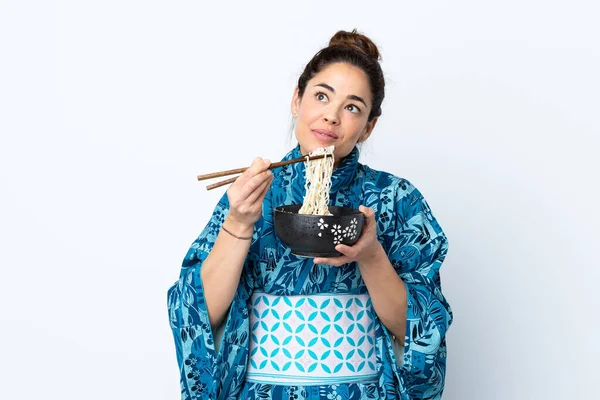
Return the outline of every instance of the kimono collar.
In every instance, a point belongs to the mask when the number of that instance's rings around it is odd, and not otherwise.
[[[334,170],[332,176],[332,180],[330,192],[335,192],[349,185],[355,176],[356,171],[358,167],[359,151],[355,145],[351,152],[345,157],[341,161],[338,166]],[[302,155],[299,144],[285,156],[283,160],[287,160],[303,156]],[[292,165],[297,171],[300,176],[305,176],[305,163],[297,163]]]

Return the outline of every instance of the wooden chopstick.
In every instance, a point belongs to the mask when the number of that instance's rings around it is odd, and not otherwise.
[[[210,185],[206,186],[207,191],[208,190],[211,190],[215,188],[219,187],[232,183],[239,178],[239,174],[238,176],[214,183]]]
[[[250,167],[245,167],[236,169],[224,171],[201,175],[196,176],[198,181],[203,180],[225,176],[235,174],[242,173]],[[281,162],[272,163],[268,169],[272,170],[279,167],[295,163],[306,161],[306,156],[289,160]],[[234,182],[239,176],[232,178],[215,183],[207,186],[207,191]],[[316,155],[308,157],[310,161],[323,158],[327,155]]]
[[[242,173],[251,167],[243,167],[245,168],[240,168],[229,170],[212,173],[197,176],[197,181],[220,177],[230,175]],[[279,167],[299,162],[306,161],[306,156],[300,157],[286,161],[282,162],[271,163],[269,169],[273,169]],[[316,155],[309,157],[309,160],[313,160],[322,158],[326,155]]]

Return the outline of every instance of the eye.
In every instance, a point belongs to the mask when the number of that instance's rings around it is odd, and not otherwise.
[[[315,95],[315,97],[316,97],[318,101],[322,101],[323,98],[327,99],[327,95],[325,93],[321,92],[317,92]]]
[[[351,104],[347,106],[350,108],[351,106],[351,108],[356,111],[349,110],[354,113],[359,113],[361,111],[360,108],[353,104]]]

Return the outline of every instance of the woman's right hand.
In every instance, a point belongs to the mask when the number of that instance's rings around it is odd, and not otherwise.
[[[272,182],[273,178],[272,172],[268,169],[271,164],[269,160],[257,157],[250,166],[227,190],[227,194],[230,206],[229,212],[227,218],[228,222],[238,226],[233,229],[246,230],[253,229],[255,223],[259,220],[262,215],[262,202]]]

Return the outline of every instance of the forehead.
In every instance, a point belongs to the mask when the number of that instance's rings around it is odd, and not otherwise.
[[[371,93],[367,76],[360,68],[347,63],[337,63],[329,65],[313,76],[313,77],[308,83],[309,88],[320,83],[325,83],[333,87],[336,93],[344,96],[352,94],[371,100]]]

